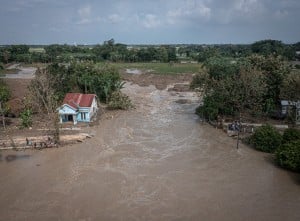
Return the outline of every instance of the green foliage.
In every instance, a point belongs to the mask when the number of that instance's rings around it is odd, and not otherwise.
[[[110,100],[108,104],[108,108],[113,109],[119,109],[126,110],[132,108],[133,106],[128,96],[124,94],[120,91],[119,90],[114,92],[113,92],[110,98]]]
[[[208,74],[206,70],[200,70],[197,74],[193,76],[192,82],[190,83],[190,87],[193,89],[201,89],[205,90],[206,85],[207,86],[211,86],[209,85],[210,83],[210,79]]]
[[[204,64],[207,69],[208,69],[208,73],[211,79],[212,78],[217,79],[221,79],[230,76],[235,75],[238,73],[239,73],[240,66],[235,60],[231,58],[221,57],[210,57]]]
[[[49,65],[45,72],[43,73],[45,77],[41,77],[38,70],[36,79],[32,81],[31,85],[34,86],[36,92],[36,96],[42,98],[39,103],[42,105],[50,106],[46,104],[49,103],[58,103],[62,100],[66,93],[74,91],[84,93],[95,93],[102,102],[108,103],[109,99],[111,95],[114,91],[119,90],[123,87],[120,76],[119,72],[113,67],[105,65],[103,66],[97,66],[91,62],[74,63],[69,66],[55,64]],[[50,96],[53,97],[47,103],[45,97]]]
[[[282,143],[287,143],[295,141],[300,140],[300,130],[299,130],[295,128],[289,128],[285,130],[282,137]]]
[[[70,68],[73,70],[73,78],[77,79],[76,85],[80,89],[82,93],[93,93],[97,94],[98,98],[102,101],[107,103],[110,96],[120,85],[121,79],[118,71],[114,68],[106,65],[101,67],[93,65],[93,63],[86,62],[84,63],[76,63],[72,64]]]
[[[193,88],[201,88],[204,92],[204,105],[197,111],[203,116],[215,119],[217,115],[233,115],[237,112],[244,111],[258,115],[264,115],[274,112],[281,97],[287,97],[288,99],[292,97],[299,97],[298,75],[291,75],[290,71],[280,57],[270,56],[266,57],[258,55],[253,55],[249,57],[237,60],[230,58],[209,58],[205,63],[205,69],[194,77],[191,86]]]
[[[285,64],[281,57],[277,56],[267,56],[253,55],[249,57],[249,60],[252,66],[263,72],[265,76],[266,87],[267,89],[266,93],[264,97],[265,100],[268,100],[269,104],[275,106],[280,99],[280,90],[283,84],[284,80],[290,73],[290,69]]]
[[[226,98],[228,97],[221,95],[223,94],[216,93],[212,93],[214,94],[205,97],[204,99],[203,106],[199,106],[196,110],[196,114],[209,120],[214,120],[216,119],[218,115],[223,115],[223,114],[227,115],[231,115],[234,113],[234,109],[233,106],[229,105],[226,105]]]
[[[228,63],[224,66],[222,75],[213,74],[209,70],[206,74],[205,70],[194,76],[191,86],[193,88],[201,88],[204,92],[204,105],[198,109],[197,113],[206,118],[211,120],[215,119],[219,115],[234,115],[238,112],[247,110],[255,112],[260,112],[264,103],[263,97],[266,92],[265,79],[262,73],[258,70],[247,67],[242,63],[238,62],[234,68],[230,67],[226,71]],[[216,66],[221,67],[219,63]],[[218,70],[218,68],[212,70]]]
[[[32,113],[31,109],[25,109],[24,111],[20,113],[21,125],[22,128],[27,128],[31,126],[32,126]]]
[[[277,56],[279,55],[285,58],[286,59],[291,60],[295,58],[296,45],[289,45],[285,44],[280,41],[276,40],[261,40],[263,41],[258,41],[252,44],[251,46],[252,52],[266,56],[273,55]]]
[[[295,101],[299,100],[300,96],[300,74],[298,71],[294,71],[285,77],[282,84],[281,83],[280,92],[280,98],[286,100]]]
[[[213,57],[218,57],[220,56],[220,52],[217,48],[213,47],[208,47],[203,49],[199,52],[197,60],[200,62],[205,62],[209,59]]]
[[[254,134],[250,137],[250,144],[251,144],[257,149],[261,151],[266,152],[273,153],[276,149],[280,147],[282,141],[282,137],[280,133],[272,126],[267,124],[268,125],[264,125],[259,128],[255,130]]]
[[[11,54],[17,55],[18,54],[27,54],[29,51],[29,46],[27,45],[21,44],[23,45],[11,45],[9,51],[10,49]]]
[[[281,166],[285,168],[300,172],[300,140],[295,140],[297,141],[294,141],[286,143],[276,150],[275,155],[276,162]]]
[[[3,81],[4,80],[0,79],[0,101],[3,103],[7,102],[10,96],[10,92],[7,86]]]

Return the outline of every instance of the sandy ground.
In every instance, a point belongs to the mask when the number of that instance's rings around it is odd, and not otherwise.
[[[0,164],[0,220],[124,220],[226,220],[230,221],[239,220],[273,220],[300,220],[300,179],[299,175],[278,168],[273,164],[271,156],[241,145],[239,150],[235,150],[235,140],[226,136],[223,132],[200,122],[193,112],[199,101],[197,96],[191,92],[177,92],[166,90],[158,90],[153,86],[143,87],[128,83],[124,89],[134,102],[136,109],[126,112],[106,113],[99,125],[91,129],[96,136],[83,143],[61,148],[38,151],[15,152],[9,151],[3,152]],[[186,102],[175,102],[185,98]]]
[[[13,79],[32,79],[34,76],[37,69],[38,68],[32,67],[24,67],[20,66],[20,64],[16,63],[18,64],[13,64],[8,67],[7,69],[18,69],[19,71],[17,73],[13,74],[6,74],[4,78]]]

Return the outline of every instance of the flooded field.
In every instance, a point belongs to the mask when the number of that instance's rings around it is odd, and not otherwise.
[[[299,174],[290,173],[273,165],[270,155],[255,151],[243,145],[236,151],[236,141],[228,137],[223,132],[201,122],[193,112],[199,102],[196,94],[189,92],[177,92],[165,90],[157,90],[154,86],[142,87],[128,83],[124,90],[132,99],[137,109],[126,112],[119,112],[113,116],[106,115],[97,127],[89,129],[96,137],[83,143],[67,147],[42,151],[2,152],[0,164],[0,220],[120,220],[226,220],[300,220],[300,179]]]

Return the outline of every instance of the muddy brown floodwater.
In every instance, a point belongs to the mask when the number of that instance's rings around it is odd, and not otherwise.
[[[200,122],[194,112],[198,102],[197,96],[190,92],[179,93],[156,89],[152,86],[142,87],[128,83],[124,90],[134,101],[136,109],[126,112],[119,112],[116,116],[109,119],[104,117],[99,126],[89,129],[96,134],[94,138],[82,143],[67,147],[43,151],[3,152],[0,164],[0,220],[114,220],[118,221],[167,220],[229,220],[250,220],[300,220],[300,182],[299,175],[277,168],[272,162],[270,155],[256,151],[243,145],[236,151],[234,139],[228,137],[222,132]]]

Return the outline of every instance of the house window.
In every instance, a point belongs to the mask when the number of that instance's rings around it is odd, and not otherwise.
[[[86,120],[86,113],[81,113],[81,118],[82,120]]]

